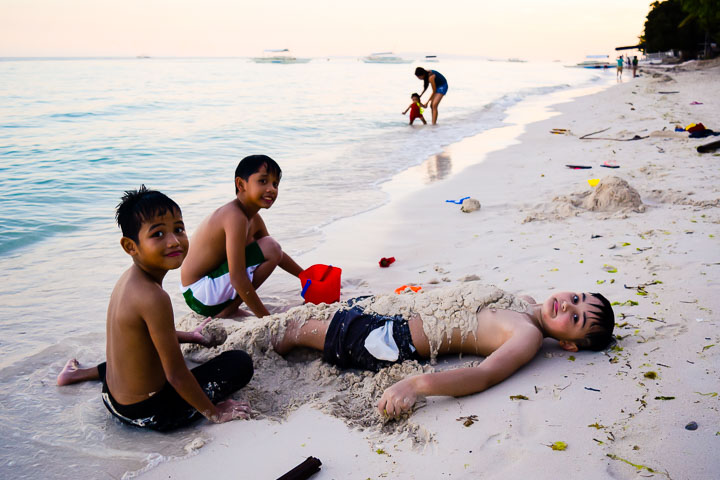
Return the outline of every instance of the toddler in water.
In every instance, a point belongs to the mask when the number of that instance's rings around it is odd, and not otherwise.
[[[423,110],[422,105],[420,101],[420,95],[414,92],[411,96],[412,102],[406,109],[403,113],[404,116],[410,109],[410,115],[409,124],[412,125],[415,119],[418,118],[425,124],[427,123],[423,116]]]

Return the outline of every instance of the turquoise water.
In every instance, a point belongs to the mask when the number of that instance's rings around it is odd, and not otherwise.
[[[275,158],[284,170],[277,203],[264,216],[270,231],[292,255],[307,251],[322,238],[322,227],[337,219],[372,209],[387,200],[378,185],[462,138],[502,125],[505,109],[531,96],[608,82],[604,72],[562,68],[559,64],[491,62],[459,58],[432,65],[449,79],[450,89],[440,108],[440,126],[410,128],[401,112],[409,105],[409,94],[423,89],[412,73],[416,65],[368,65],[353,59],[318,59],[299,65],[254,64],[244,59],[136,59],[0,60],[0,222],[0,320],[4,329],[0,341],[0,476],[48,478],[102,472],[116,476],[139,468],[159,455],[176,455],[193,430],[165,436],[132,431],[110,420],[99,400],[97,384],[57,390],[53,379],[67,358],[74,356],[89,364],[104,359],[105,306],[114,282],[129,263],[119,247],[119,232],[114,223],[114,209],[123,191],[144,184],[167,193],[181,205],[189,231],[216,207],[233,198],[233,171],[241,157],[261,152]],[[165,287],[177,298],[176,277],[170,274]],[[267,290],[281,301],[290,293]],[[73,453],[75,467],[69,470],[68,451]],[[184,313],[184,306],[175,301],[176,313]]]

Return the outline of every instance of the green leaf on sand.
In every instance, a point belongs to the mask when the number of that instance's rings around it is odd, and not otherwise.
[[[570,361],[574,361],[573,362],[577,359],[575,357],[571,355],[571,356],[568,357],[569,362]]]
[[[617,268],[613,266],[606,264],[603,265],[603,270],[609,273],[617,273]]]
[[[567,443],[561,441],[557,441],[552,444],[548,445],[552,450],[561,451],[565,451],[567,448]]]
[[[703,393],[699,392],[693,392],[703,396],[716,397],[718,396],[718,393],[716,392]]]
[[[607,456],[608,457],[614,460],[618,460],[626,463],[634,467],[638,470],[642,470],[644,469],[652,473],[656,473],[663,474],[663,472],[659,472],[650,467],[645,466],[640,464],[636,464],[629,461],[614,454],[606,454]]]
[[[713,347],[714,346],[716,345],[714,344],[711,344],[704,346],[702,350],[703,352]]]
[[[605,426],[601,425],[600,424],[596,422],[596,423],[588,425],[588,427],[590,427],[598,429],[605,428]]]

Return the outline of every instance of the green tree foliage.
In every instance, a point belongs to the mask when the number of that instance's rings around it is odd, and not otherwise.
[[[682,9],[687,15],[684,20],[679,24],[682,29],[688,22],[696,21],[698,25],[703,31],[707,33],[710,39],[720,43],[720,0],[681,0]]]
[[[683,3],[693,1],[697,3],[704,3],[703,0],[667,0],[662,2],[656,1],[651,4],[651,9],[647,16],[644,33],[641,39],[646,52],[653,52],[675,50],[694,53],[699,49],[705,38],[705,34],[698,24],[698,18],[689,18],[689,14],[683,11]],[[719,0],[707,0],[708,2],[717,4]]]

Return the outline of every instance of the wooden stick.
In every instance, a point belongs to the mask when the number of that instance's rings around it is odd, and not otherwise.
[[[319,459],[311,456],[290,471],[278,478],[277,480],[306,480],[319,471],[322,463]]]

